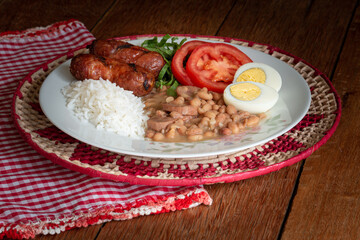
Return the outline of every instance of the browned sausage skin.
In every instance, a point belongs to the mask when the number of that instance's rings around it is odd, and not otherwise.
[[[157,77],[165,63],[164,59],[159,53],[150,51],[142,47],[138,46],[122,41],[122,40],[111,39],[109,40],[95,40],[89,47],[91,55],[92,54],[99,56],[112,58],[140,66],[147,70],[151,72]]]
[[[143,68],[134,64],[130,64],[116,60],[111,58],[101,57],[96,56],[92,54],[81,54],[72,58],[70,66],[70,71],[76,79],[80,80],[89,79],[99,80],[100,78],[108,80],[127,90],[133,91],[134,95],[139,96],[143,96],[149,93],[153,89],[155,82],[155,78],[152,73],[147,71]]]

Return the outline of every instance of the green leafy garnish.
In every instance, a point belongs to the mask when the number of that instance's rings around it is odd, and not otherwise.
[[[161,88],[163,86],[170,86],[167,91],[167,94],[171,96],[176,96],[176,89],[179,84],[173,75],[171,71],[171,62],[173,57],[175,53],[183,44],[187,39],[185,38],[179,43],[177,43],[177,37],[171,37],[168,33],[159,40],[156,36],[154,38],[144,41],[141,46],[149,50],[149,51],[153,51],[157,52],[163,56],[165,63],[164,67],[161,70],[155,85],[157,88]]]

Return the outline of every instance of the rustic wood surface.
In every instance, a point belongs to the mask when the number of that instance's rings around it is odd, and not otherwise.
[[[39,236],[34,239],[197,239],[360,239],[360,230],[358,226],[360,221],[360,170],[358,145],[360,147],[360,122],[358,118],[360,111],[360,10],[358,0],[313,0],[303,1],[287,0],[269,1],[223,0],[139,1],[111,0],[63,1],[59,0],[47,1],[43,0],[31,1],[11,0],[0,0],[0,32],[20,30],[38,26],[46,26],[55,22],[74,18],[83,22],[96,38],[105,38],[141,34],[166,33],[185,33],[224,36],[244,39],[275,46],[305,60],[327,75],[333,83],[341,98],[343,110],[340,125],[328,142],[303,161],[270,174],[234,183],[205,186],[214,201],[212,206],[201,206],[191,209],[169,213],[149,216],[119,222],[115,221],[98,225],[72,230],[53,236]]]

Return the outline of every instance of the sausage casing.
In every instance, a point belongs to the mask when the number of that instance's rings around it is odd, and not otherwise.
[[[99,80],[100,78],[108,80],[127,90],[133,91],[134,95],[139,96],[143,96],[149,93],[153,89],[155,82],[155,76],[150,72],[141,67],[134,64],[130,64],[116,60],[111,58],[99,57],[92,54],[81,54],[72,58],[70,66],[70,71],[76,79],[81,80],[90,79]]]
[[[156,52],[150,51],[142,47],[134,45],[124,41],[115,39],[111,39],[109,40],[96,40],[91,44],[89,48],[91,53],[98,56],[113,58],[119,60],[129,63],[138,65],[151,72],[157,77],[165,63],[164,59],[160,54]]]

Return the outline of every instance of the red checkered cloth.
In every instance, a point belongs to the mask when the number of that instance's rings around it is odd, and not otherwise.
[[[186,187],[174,187],[133,185],[97,178],[93,178],[64,168],[44,158],[29,146],[19,134],[11,117],[11,107],[13,94],[20,80],[43,63],[69,51],[89,44],[94,38],[82,23],[76,20],[65,21],[43,28],[35,28],[20,32],[8,32],[0,34],[0,180],[0,239],[5,237],[17,239],[26,238],[31,238],[39,234],[53,234],[77,227],[84,227],[113,220],[124,220],[143,215],[155,214],[189,208],[202,204],[211,205],[212,199],[202,186]]]

